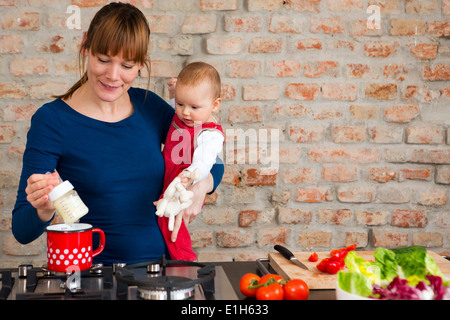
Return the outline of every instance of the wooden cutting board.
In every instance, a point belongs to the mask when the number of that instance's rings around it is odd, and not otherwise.
[[[319,258],[318,262],[310,262],[308,259],[312,252],[294,252],[294,256],[301,262],[307,266],[309,270],[301,268],[285,258],[279,253],[269,253],[269,264],[277,273],[287,279],[299,278],[305,281],[310,289],[335,289],[337,276],[336,274],[332,275],[320,271],[315,267],[322,259],[330,256],[329,252],[317,252]],[[427,251],[434,259],[442,272],[446,277],[450,278],[450,262],[441,256],[431,251]],[[373,251],[357,251],[358,255],[366,260],[373,260]]]

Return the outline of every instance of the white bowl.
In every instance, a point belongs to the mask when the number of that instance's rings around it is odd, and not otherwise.
[[[337,300],[375,300],[377,299],[373,299],[365,297],[350,293],[345,291],[339,287],[338,283],[336,283],[336,296]]]

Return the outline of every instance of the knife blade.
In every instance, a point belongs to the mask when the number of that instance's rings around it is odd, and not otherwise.
[[[274,248],[276,250],[284,256],[282,257],[284,257],[292,262],[298,266],[306,270],[309,270],[308,267],[298,260],[290,250],[283,246],[279,245],[275,245]]]

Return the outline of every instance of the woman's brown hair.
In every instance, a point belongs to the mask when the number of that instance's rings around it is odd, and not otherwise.
[[[64,99],[69,99],[77,89],[81,87],[89,79],[85,70],[85,58],[84,51],[89,50],[93,55],[100,54],[114,56],[122,54],[124,59],[133,61],[147,68],[149,78],[147,86],[149,88],[150,76],[150,64],[147,53],[149,44],[150,30],[147,19],[139,9],[130,4],[122,3],[110,3],[97,12],[91,22],[87,33],[82,42],[79,53],[79,63],[80,73],[84,72],[80,79],[64,94],[53,97]]]

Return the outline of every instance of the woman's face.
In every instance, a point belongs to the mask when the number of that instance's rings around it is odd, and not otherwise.
[[[88,62],[87,66],[88,82],[94,92],[100,100],[110,102],[115,101],[128,91],[138,74],[138,73],[142,66],[134,61],[126,60],[120,55],[116,56],[112,56],[101,54],[92,55],[90,51],[88,53]]]

